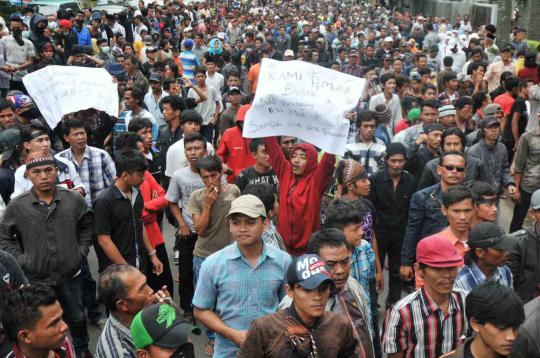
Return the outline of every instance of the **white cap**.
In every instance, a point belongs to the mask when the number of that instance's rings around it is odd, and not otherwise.
[[[289,49],[287,49],[284,53],[284,57],[294,57],[294,53],[293,50]]]
[[[384,38],[384,42],[393,42],[394,40],[392,37],[388,36]]]

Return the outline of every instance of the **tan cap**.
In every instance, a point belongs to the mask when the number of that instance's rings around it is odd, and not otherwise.
[[[260,199],[253,195],[248,194],[246,195],[242,195],[232,201],[228,216],[238,213],[243,214],[249,217],[253,218],[262,217],[266,218],[267,216],[265,208],[263,203]]]

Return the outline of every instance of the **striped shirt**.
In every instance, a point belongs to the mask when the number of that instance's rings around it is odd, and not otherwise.
[[[462,290],[468,293],[475,287],[487,281],[486,277],[476,264],[473,262],[470,266],[468,265],[461,267],[454,284],[454,288]],[[508,266],[504,264],[504,266],[496,268],[491,279],[493,281],[499,282],[501,284],[509,287],[513,287],[513,281],[512,274]]]
[[[188,50],[185,50],[180,53],[180,59],[182,63],[183,75],[189,79],[193,82],[195,78],[195,68],[198,66],[202,66],[197,56],[193,52]]]
[[[363,165],[368,173],[370,175],[376,172],[383,165],[385,152],[386,152],[386,147],[382,141],[377,138],[373,138],[373,142],[367,144],[362,142],[350,143],[346,144],[345,149],[345,159],[353,159]]]
[[[137,358],[136,348],[132,339],[129,327],[125,326],[120,322],[111,314],[108,319],[98,341],[94,358]]]
[[[467,320],[465,316],[465,292],[455,290],[450,295],[448,311],[446,315],[429,296],[425,289],[420,289],[410,294],[388,309],[383,325],[382,334],[382,348],[385,353],[391,353],[404,352],[404,357],[427,358],[436,358],[455,349],[464,337],[467,331]]]
[[[242,254],[236,242],[211,255],[202,264],[193,300],[193,306],[205,310],[213,310],[227,326],[237,330],[248,330],[252,322],[257,318],[277,312],[280,301],[285,294],[284,289],[288,267],[291,262],[290,255],[270,245],[264,244],[262,253],[255,267],[251,266]],[[238,347],[224,336],[216,334],[214,357],[235,357]]]
[[[81,164],[78,163],[73,151],[69,148],[58,153],[57,156],[70,161],[74,166],[79,175],[86,192],[85,200],[90,207],[94,202],[102,191],[112,184],[116,176],[115,164],[110,155],[105,151],[101,149],[93,147],[87,145],[83,157]]]

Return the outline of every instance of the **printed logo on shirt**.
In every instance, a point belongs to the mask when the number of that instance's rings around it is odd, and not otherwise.
[[[8,273],[4,275],[3,278],[2,278],[4,282],[8,285],[9,285],[10,281],[10,274]]]

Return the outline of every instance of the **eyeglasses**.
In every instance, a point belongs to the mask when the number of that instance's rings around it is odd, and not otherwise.
[[[450,165],[443,165],[444,168],[449,171],[454,171],[454,170],[461,173],[465,171],[466,168],[465,167]]]

